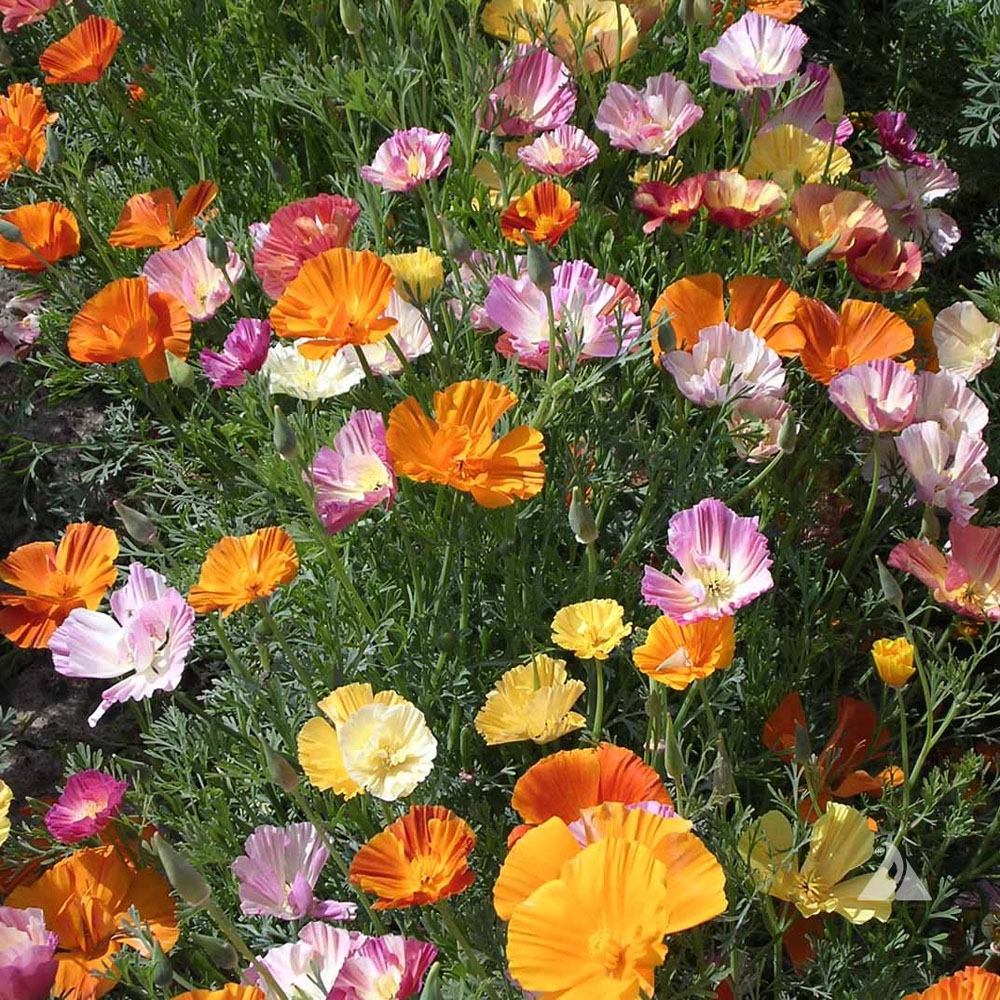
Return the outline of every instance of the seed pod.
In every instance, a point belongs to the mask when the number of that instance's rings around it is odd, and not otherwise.
[[[59,163],[63,157],[63,148],[62,141],[57,130],[53,126],[49,126],[46,130],[46,165],[53,166]]]
[[[572,490],[571,499],[568,516],[570,527],[579,543],[588,545],[594,543],[599,535],[596,522],[579,486],[574,486]]]
[[[676,337],[672,326],[667,320],[663,320],[658,324],[654,334],[657,339],[657,344],[661,353],[664,354],[671,352],[676,349]]]
[[[676,783],[680,783],[685,770],[682,750],[678,741],[671,716],[667,714],[666,718],[665,749],[665,765],[668,776]]]
[[[298,455],[298,447],[296,435],[279,406],[275,404],[274,409],[275,421],[273,431],[273,441],[275,448],[283,459],[290,461]]]
[[[460,737],[462,724],[462,720],[461,709],[457,700],[452,705],[451,711],[449,717],[449,722],[447,734],[447,744],[449,751],[453,751]]]
[[[345,31],[350,35],[355,35],[361,32],[362,24],[359,10],[353,0],[340,0],[339,7],[340,18]]]
[[[466,726],[462,728],[459,744],[460,754],[460,759],[463,771],[470,773],[475,773],[476,767],[473,749],[473,731],[471,727]]]
[[[153,521],[145,515],[120,501],[114,500],[113,505],[128,535],[133,539],[143,544],[151,542],[157,535],[157,528]]]
[[[204,878],[194,867],[159,834],[155,834],[152,842],[168,880],[181,899],[194,908],[204,907],[211,899],[211,890]]]

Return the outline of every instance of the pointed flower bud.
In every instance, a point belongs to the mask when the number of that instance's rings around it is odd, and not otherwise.
[[[791,454],[794,450],[796,445],[798,434],[798,426],[794,414],[789,410],[779,432],[777,442],[780,451],[784,454]]]
[[[275,421],[273,431],[273,442],[276,449],[283,459],[290,461],[295,458],[298,453],[298,447],[296,435],[279,406],[275,404],[274,409]]]
[[[160,834],[155,834],[152,842],[168,880],[181,899],[194,908],[204,907],[211,899],[211,890],[202,875],[173,848]]]
[[[694,0],[693,7],[693,14],[695,22],[700,25],[711,25],[715,17],[715,10],[713,0]]]
[[[353,0],[340,0],[339,7],[340,18],[345,31],[350,35],[356,35],[361,31],[362,25],[359,9]]]
[[[535,242],[525,235],[527,247],[527,274],[534,285],[541,291],[547,293],[552,287],[554,280],[554,274],[551,262],[545,249],[542,245]]]
[[[0,238],[13,243],[23,243],[23,236],[21,230],[18,226],[4,219],[0,219]]]
[[[231,944],[221,939],[197,933],[193,933],[192,939],[206,954],[215,966],[222,970],[232,970],[237,968],[240,963],[238,954]]]
[[[46,156],[45,161],[48,166],[52,166],[60,162],[63,157],[63,150],[62,141],[57,130],[53,126],[49,126],[46,130]]]
[[[295,791],[299,783],[299,776],[286,757],[265,744],[264,753],[269,775],[272,781],[286,792],[290,794]]]
[[[881,588],[886,601],[898,609],[902,610],[903,595],[900,587],[894,576],[880,559],[876,558],[879,577]]]
[[[808,731],[797,719],[795,723],[794,742],[795,761],[801,766],[805,766],[811,762],[812,758],[812,752],[811,743]]]
[[[113,505],[128,535],[134,540],[144,544],[151,542],[157,535],[157,528],[153,521],[141,512],[115,499]]]
[[[154,938],[152,950],[153,984],[163,990],[173,982],[174,972],[169,959],[163,950],[158,940]]]
[[[165,351],[165,355],[169,376],[174,385],[181,389],[193,390],[195,386],[195,374],[192,366],[169,351]]]
[[[835,127],[839,124],[844,114],[845,103],[842,85],[835,68],[831,65],[829,69],[829,76],[823,99],[823,107],[824,117],[827,123]]]
[[[456,226],[444,216],[439,216],[438,220],[441,228],[446,251],[451,258],[460,264],[470,260],[473,251],[463,231]]]
[[[441,983],[441,973],[440,964],[435,962],[431,967],[426,977],[420,996],[420,1000],[443,1000],[443,995]]]
[[[225,240],[217,232],[211,232],[207,234],[205,247],[207,259],[219,269],[225,269],[229,262],[230,253],[229,248]]]
[[[568,516],[570,527],[579,543],[588,545],[594,543],[599,535],[596,522],[579,486],[573,486]]]

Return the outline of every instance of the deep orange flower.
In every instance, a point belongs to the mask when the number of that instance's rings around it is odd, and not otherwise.
[[[111,529],[85,522],[68,525],[58,545],[45,541],[27,543],[14,550],[0,564],[0,580],[24,593],[0,592],[0,632],[21,648],[46,648],[53,632],[75,608],[96,609],[115,579],[117,571],[114,564],[119,552],[118,540]]]
[[[130,106],[133,107],[146,100],[147,94],[146,90],[139,82],[132,80],[127,84],[126,89]]]
[[[534,242],[547,244],[550,248],[555,246],[562,236],[577,219],[580,207],[579,202],[574,202],[569,191],[553,181],[544,181],[533,186],[525,194],[511,202],[501,217],[501,231],[506,238],[521,246],[526,246],[525,233]]]
[[[796,310],[802,297],[781,280],[750,276],[732,278],[728,284],[729,297],[728,320],[730,325],[739,330],[750,329],[776,352],[785,356],[797,356],[804,342],[801,331],[795,324]],[[673,330],[677,350],[689,350],[696,345],[701,329],[727,321],[722,277],[714,272],[682,278],[668,286],[653,305],[650,314],[650,327],[654,329],[664,318],[668,319]],[[659,359],[660,349],[657,337],[652,337],[654,359]]]
[[[45,82],[50,84],[71,83],[92,83],[100,78],[112,60],[123,35],[122,31],[114,21],[96,15],[92,15],[72,29],[66,36],[49,46],[40,56],[39,65],[46,74]]]
[[[68,349],[71,357],[83,363],[114,363],[135,357],[149,382],[165,381],[169,375],[166,358],[167,350],[181,361],[186,358],[190,349],[191,319],[181,304],[169,294],[157,292],[150,294],[146,277],[137,277],[114,280],[84,304],[69,325]]]
[[[726,669],[732,664],[735,646],[733,618],[728,616],[717,620],[705,619],[686,625],[680,625],[664,614],[655,622],[649,632],[645,643],[634,650],[633,657],[636,667],[648,677],[673,689],[683,690],[693,681],[705,678],[717,670]]]
[[[827,385],[836,374],[856,364],[895,357],[911,349],[914,344],[914,334],[910,326],[897,315],[878,303],[849,299],[843,302],[838,315],[824,303],[814,299],[802,298],[796,309],[796,324],[803,333],[804,344],[800,356],[803,365],[812,378]]]
[[[282,527],[268,527],[243,536],[225,536],[208,551],[200,572],[198,583],[189,590],[188,601],[196,612],[205,613],[218,610],[224,617],[258,599],[269,596],[278,586],[290,582],[298,571],[298,561],[294,543]]]
[[[7,95],[0,95],[0,182],[5,181],[24,165],[36,172],[40,169],[44,160],[47,147],[46,128],[58,119],[58,114],[48,110],[40,89],[30,84],[17,83],[9,85]]]
[[[465,821],[443,806],[414,806],[402,817],[362,846],[351,863],[349,873],[351,882],[378,898],[373,907],[381,910],[433,903],[463,891],[474,882],[474,874],[468,867],[468,856],[476,842],[475,834]]]
[[[218,989],[197,989],[175,996],[171,1000],[265,1000],[265,995],[259,988],[250,985],[235,983],[228,983]]]
[[[1000,1000],[1000,977],[979,966],[968,966],[963,970],[951,976],[943,978],[922,992],[907,995],[903,1000]]]
[[[395,284],[393,273],[389,266],[371,251],[356,251],[338,246],[306,261],[296,277],[289,283],[270,313],[270,324],[277,336],[304,341],[298,345],[299,353],[308,358],[320,359],[331,357],[347,345],[363,345],[381,340],[397,323],[397,319],[383,315]]]
[[[80,248],[80,232],[76,218],[70,210],[56,202],[42,202],[34,204],[22,206],[0,216],[3,220],[16,226],[20,229],[24,241],[34,254],[23,244],[10,242],[0,237],[0,267],[34,273],[42,272],[45,268],[43,260],[51,264],[63,258],[78,253]]]
[[[109,239],[111,246],[134,248],[175,248],[185,244],[201,232],[194,221],[199,217],[206,217],[206,211],[218,194],[218,186],[211,180],[202,180],[188,188],[179,204],[172,190],[164,188],[134,195],[127,202]]]
[[[747,179],[737,169],[714,171],[706,174],[703,191],[703,203],[712,221],[731,229],[745,229],[776,214],[785,205],[785,193],[781,186],[771,180]]]
[[[742,12],[754,12],[785,23],[790,22],[802,12],[803,8],[802,0],[743,0],[742,4],[733,4],[724,22],[728,27]],[[720,14],[726,5],[719,0],[713,4],[713,9],[716,16]]]
[[[58,935],[59,945],[55,956],[58,966],[53,994],[65,1000],[98,1000],[115,986],[115,977],[100,978],[101,974],[113,972],[116,954],[125,946],[144,952],[141,942],[126,929],[129,908],[134,906],[163,950],[169,952],[179,939],[176,909],[166,880],[153,868],[137,871],[128,865],[114,847],[81,849],[56,864],[31,885],[16,888],[6,899],[5,905],[17,908],[38,907],[44,911],[46,927]]]
[[[516,499],[529,499],[541,490],[545,480],[545,471],[541,456],[545,446],[541,432],[526,425],[518,426],[499,439],[493,440],[493,428],[499,418],[517,402],[517,397],[506,388],[492,381],[472,380],[457,383],[434,395],[434,420],[425,414],[414,396],[409,397],[390,411],[387,442],[397,474],[418,482],[433,482],[470,493],[479,505],[492,508],[510,505]]]

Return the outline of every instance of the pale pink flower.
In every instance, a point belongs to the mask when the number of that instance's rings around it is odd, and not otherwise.
[[[0,13],[3,17],[2,28],[4,32],[15,32],[25,25],[41,21],[47,13],[57,6],[60,0],[0,0]]]
[[[517,149],[518,158],[530,169],[542,175],[565,177],[595,161],[599,152],[598,146],[580,129],[574,126],[564,125],[537,138],[530,145]]]
[[[577,361],[617,357],[627,352],[641,335],[641,318],[626,300],[619,285],[601,278],[595,268],[579,259],[556,266],[553,273],[554,281],[550,292],[556,327],[556,349],[561,358],[567,353]],[[536,287],[526,273],[517,278],[501,274],[493,278],[485,303],[487,317],[504,331],[495,346],[506,357],[514,357],[522,366],[545,371],[548,362],[550,327],[545,295]]]
[[[981,439],[962,434],[957,441],[950,437],[935,420],[911,424],[896,438],[896,447],[914,483],[916,498],[920,502],[948,510],[959,523],[966,524],[977,512],[974,502],[997,483],[996,477],[990,476],[984,462],[988,449],[986,443]]]
[[[431,352],[433,343],[428,326],[418,308],[401,297],[394,289],[382,315],[396,319],[396,325],[389,330],[385,338],[370,344],[361,345],[360,349],[364,356],[372,373],[377,375],[398,374],[404,369],[402,364],[388,342],[390,336],[408,362]],[[360,366],[355,351],[339,352],[347,355]]]
[[[272,948],[264,955],[258,958],[256,964],[264,966],[284,993],[286,1000],[328,1000],[352,948],[352,935],[344,930],[316,921],[308,924],[300,931],[297,941]],[[267,1000],[281,1000],[256,968],[252,967],[243,973],[243,981],[261,989]]]
[[[950,553],[945,554],[930,542],[922,540],[908,540],[897,545],[887,560],[889,566],[915,576],[931,590],[934,600],[971,619],[1000,621],[1000,527],[984,528],[952,520],[949,526]]]
[[[260,239],[260,245],[255,247],[253,267],[265,293],[272,299],[280,298],[288,284],[296,277],[306,261],[330,249],[346,247],[360,215],[360,205],[352,199],[337,195],[322,194],[281,207],[275,212]]]
[[[730,409],[727,420],[731,437],[738,455],[751,464],[757,464],[771,458],[780,451],[778,442],[782,429],[788,420],[793,420],[789,404],[782,398],[771,395],[760,395],[754,397],[738,399]]]
[[[177,590],[168,587],[163,576],[139,563],[131,563],[127,583],[110,596],[111,615],[83,608],[74,609],[51,637],[50,644],[55,669],[64,676],[102,679],[123,678],[102,693],[102,702],[87,720],[93,727],[113,704],[150,697],[156,691],[173,691],[181,681],[186,657],[194,641],[194,612]]]
[[[777,106],[778,90],[760,90],[755,99],[747,99],[741,110],[748,116],[756,105],[759,135],[787,124],[793,125],[824,142],[829,143],[834,133],[833,127],[825,120],[824,99],[830,76],[829,67],[809,62],[792,85],[792,94],[782,105]],[[847,116],[841,118],[836,128],[836,144],[843,145],[855,131]]]
[[[437,955],[437,948],[432,944],[396,935],[385,935],[381,937],[369,937],[355,944],[343,967],[328,1000],[383,1000],[389,996],[394,1000],[405,1000],[418,994],[427,971]]]
[[[149,291],[168,293],[180,302],[195,322],[209,320],[231,296],[230,283],[236,285],[245,270],[243,262],[230,243],[226,272],[229,276],[229,283],[222,270],[210,262],[207,256],[207,241],[205,237],[196,237],[179,248],[158,250],[148,258],[142,272],[148,280]]]
[[[960,376],[944,371],[935,372],[921,371],[916,376],[918,384],[917,403],[913,418],[914,422],[933,420],[956,442],[964,434],[974,438],[982,437],[983,432],[989,421],[989,413],[985,403],[969,388]]]
[[[868,431],[875,433],[900,431],[913,421],[918,395],[918,382],[916,376],[903,365],[891,360],[879,360],[855,365],[837,374],[828,385],[829,397],[835,406],[854,423]]]
[[[959,301],[944,309],[935,317],[932,333],[941,369],[961,376],[966,380],[970,380],[992,364],[1000,344],[1000,324],[990,321],[973,302]]]
[[[800,28],[751,11],[724,31],[716,45],[701,52],[700,61],[709,65],[712,82],[727,89],[741,91],[775,87],[791,79],[796,73],[802,61],[802,50],[808,40],[807,35]]]
[[[878,133],[878,140],[884,152],[903,165],[916,164],[928,166],[934,162],[932,156],[916,151],[917,133],[907,122],[906,113],[885,110],[875,114],[872,118]]]
[[[707,618],[716,619],[729,616],[773,587],[773,580],[769,571],[771,561],[766,538],[758,529],[758,517],[739,517],[719,500],[708,498],[672,517],[669,524],[667,551],[681,566],[669,576],[649,565],[645,567],[642,588],[643,599],[683,625]]]
[[[317,452],[309,472],[303,476],[314,487],[317,512],[329,535],[335,534],[359,519],[368,511],[383,502],[390,508],[398,488],[387,446],[383,416],[375,411],[362,410],[354,413],[334,439],[332,448],[324,447]]]
[[[76,772],[67,781],[61,795],[45,814],[44,821],[49,833],[57,840],[63,843],[71,844],[95,835],[105,828],[118,813],[128,786],[128,781],[119,781],[109,774],[96,770]]]
[[[643,231],[648,234],[653,232],[662,224],[666,224],[671,231],[679,235],[687,231],[703,204],[704,175],[695,175],[673,185],[660,181],[645,181],[637,187],[633,200],[633,206],[650,220],[643,224]]]
[[[245,384],[248,375],[260,371],[266,360],[270,342],[270,325],[268,321],[249,318],[243,318],[237,322],[227,337],[221,352],[203,349],[200,355],[201,364],[214,389],[239,387]]]
[[[882,233],[873,243],[865,247],[859,247],[857,252],[848,255],[847,262],[848,271],[862,286],[879,292],[904,291],[912,287],[919,278],[922,270],[922,251],[916,242],[901,240],[890,232]]]
[[[41,332],[39,315],[44,299],[44,293],[36,293],[27,295],[16,295],[6,302],[0,322],[0,365],[15,361],[27,353],[27,348],[37,339]]]
[[[251,238],[251,244],[255,253],[259,250],[270,231],[270,224],[262,221],[249,224],[248,231]]]
[[[634,150],[641,153],[665,156],[672,150],[679,138],[702,118],[704,111],[695,101],[688,86],[667,72],[647,79],[644,89],[638,90],[618,82],[611,82],[595,118],[595,125],[610,137],[612,146]]]
[[[286,920],[311,918],[337,921],[355,919],[356,904],[336,901],[318,901],[313,892],[323,868],[329,859],[329,853],[312,822],[302,822],[283,827],[259,825],[245,841],[244,854],[234,860],[230,869],[239,882],[239,895],[242,913],[253,916],[271,916]]]
[[[438,176],[452,164],[449,154],[451,139],[446,133],[434,133],[422,127],[416,127],[403,131],[397,131],[388,139],[380,145],[371,164],[361,167],[361,176],[366,180],[390,192],[407,192]]]
[[[701,329],[697,342],[690,351],[676,350],[661,356],[661,364],[674,378],[681,393],[696,405],[710,407],[724,404],[739,398],[766,395],[782,398],[785,391],[785,374],[779,355],[751,330],[737,330],[724,322]]]
[[[58,966],[55,954],[59,944],[59,936],[46,928],[44,910],[37,908],[19,909],[0,905],[0,1000],[46,1000],[50,997]]]
[[[481,118],[481,127],[509,136],[525,136],[547,131],[566,124],[573,115],[576,105],[576,88],[571,72],[560,59],[543,47],[519,46],[512,59],[506,62],[501,69],[500,81],[489,94]]]

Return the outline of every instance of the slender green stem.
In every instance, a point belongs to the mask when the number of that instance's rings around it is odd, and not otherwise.
[[[216,903],[209,901],[205,908],[223,934],[241,957],[252,965],[263,981],[267,983],[268,988],[276,1000],[288,1000],[288,996],[265,964],[261,963],[244,942],[238,930]]]
[[[261,615],[304,689],[314,701],[317,693],[313,686],[311,678],[302,662],[294,652],[288,642],[284,632],[268,608],[266,598],[257,602]]]
[[[861,523],[855,537],[843,569],[843,574],[846,579],[850,579],[851,572],[863,541],[867,533],[871,523],[879,492],[881,468],[881,455],[878,431],[873,436],[872,453],[873,457],[872,480],[868,499]]]
[[[759,487],[768,477],[784,456],[783,452],[779,451],[757,475],[753,479],[734,494],[727,502],[731,505],[744,496],[751,493]]]
[[[911,785],[909,778],[908,736],[905,703],[902,688],[897,688],[895,692],[899,713],[900,740],[902,769],[904,777],[903,790],[903,803],[904,823],[908,816],[911,793]]]
[[[468,959],[470,965],[475,973],[479,976],[488,995],[494,1000],[499,1000],[498,995],[491,984],[489,975],[478,958],[466,934],[459,924],[449,903],[446,899],[440,899],[436,907],[445,925],[458,943]]]
[[[594,682],[596,689],[595,707],[591,727],[592,737],[596,743],[600,741],[603,726],[604,706],[605,699],[603,667],[602,661],[595,658],[593,662],[595,670]]]

